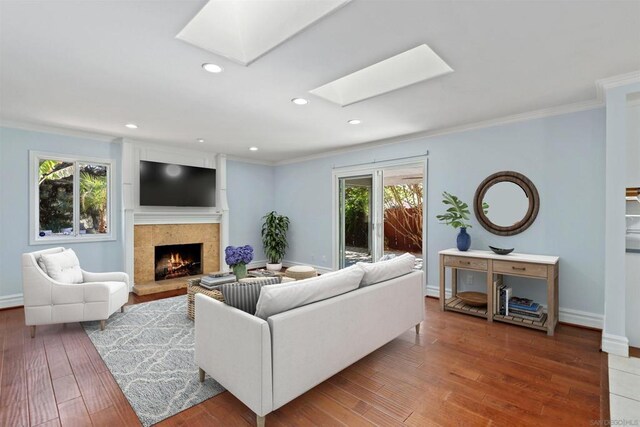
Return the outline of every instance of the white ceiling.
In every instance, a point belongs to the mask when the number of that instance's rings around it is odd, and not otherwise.
[[[150,1],[0,0],[0,120],[62,127],[185,147],[205,149],[248,158],[276,161],[423,131],[432,131],[524,112],[596,99],[595,80],[640,69],[640,1],[433,1],[355,0],[304,30],[246,67],[185,43],[174,38],[206,3],[202,0]],[[312,96],[308,91],[425,42],[456,72],[345,107]],[[209,74],[200,68],[206,61],[224,66],[223,74]],[[304,107],[290,103],[292,97],[307,97],[311,102]],[[129,121],[140,125],[136,131],[123,127]],[[363,120],[359,126],[346,124],[353,117]],[[259,146],[259,152],[248,152],[248,146]]]

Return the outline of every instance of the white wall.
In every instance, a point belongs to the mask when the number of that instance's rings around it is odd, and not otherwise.
[[[586,322],[598,327],[603,312],[604,252],[604,197],[605,117],[603,108],[588,111],[421,139],[340,154],[277,167],[275,172],[276,208],[291,218],[290,247],[286,257],[288,261],[307,263],[330,268],[332,251],[331,174],[333,167],[419,155],[429,152],[427,215],[428,255],[428,286],[438,286],[437,251],[455,246],[455,231],[437,222],[434,216],[444,210],[441,201],[441,193],[446,190],[471,203],[477,186],[489,175],[500,170],[515,170],[528,176],[537,187],[541,200],[540,212],[534,224],[522,234],[509,237],[496,236],[486,231],[474,220],[471,232],[473,249],[486,249],[488,245],[516,248],[519,252],[560,256],[560,305],[566,313],[589,317]],[[545,300],[544,285],[525,279],[513,282],[519,295]],[[474,287],[482,289],[482,278],[475,277]]]
[[[6,128],[0,128],[0,166],[2,186],[0,190],[0,260],[0,307],[22,305],[22,292],[21,253],[40,250],[61,245],[29,245],[29,150],[33,150],[82,156],[113,159],[115,163],[115,181],[112,189],[113,223],[116,240],[103,242],[63,244],[72,248],[77,254],[84,269],[91,271],[104,271],[123,270],[123,243],[122,232],[120,162],[122,148],[119,144],[97,140]]]

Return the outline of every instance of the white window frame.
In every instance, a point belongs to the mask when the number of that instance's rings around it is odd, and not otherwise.
[[[70,155],[46,152],[30,151],[29,185],[30,199],[30,235],[29,239],[30,245],[47,245],[59,243],[80,243],[116,240],[112,195],[113,181],[115,174],[114,161],[110,159]],[[73,200],[73,234],[66,236],[39,237],[40,228],[39,223],[39,164],[41,160],[53,160],[74,163]],[[80,227],[79,180],[80,182],[79,164],[97,164],[107,166],[107,234],[94,234],[84,235],[79,233]]]

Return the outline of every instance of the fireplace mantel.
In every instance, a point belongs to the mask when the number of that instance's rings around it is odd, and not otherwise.
[[[206,212],[207,213],[187,212],[134,212],[134,225],[170,224],[187,224],[210,223],[221,223],[223,214],[223,212],[221,211],[216,213]]]

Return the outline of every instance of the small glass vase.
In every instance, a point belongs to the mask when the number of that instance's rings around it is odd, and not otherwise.
[[[239,280],[246,277],[247,275],[247,269],[246,264],[242,263],[240,263],[233,266],[232,265],[232,270],[237,280]]]
[[[459,233],[457,237],[457,247],[459,251],[466,251],[470,248],[471,242],[471,238],[467,231],[465,227],[461,227]]]

